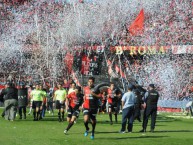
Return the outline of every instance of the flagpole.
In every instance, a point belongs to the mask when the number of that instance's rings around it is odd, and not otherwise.
[[[121,79],[123,87],[124,93],[125,91],[125,86],[123,80],[122,74],[121,71],[121,67],[120,54],[118,54],[119,61],[120,69]]]

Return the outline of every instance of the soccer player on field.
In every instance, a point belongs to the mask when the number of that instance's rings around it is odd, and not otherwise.
[[[41,84],[40,89],[44,95],[42,99],[42,107],[40,109],[40,118],[41,120],[44,116],[45,117],[46,103],[46,95],[47,95],[45,87],[44,89],[42,85]]]
[[[88,126],[89,121],[91,120],[92,126],[92,130],[90,138],[93,139],[94,139],[94,134],[96,123],[96,117],[98,109],[98,100],[101,96],[98,94],[100,93],[99,90],[94,91],[94,83],[95,79],[94,77],[90,77],[88,81],[88,87],[87,85],[84,89],[84,96],[83,111],[84,119],[84,123],[86,130],[84,134],[84,136],[88,136],[89,127]]]
[[[32,89],[33,91],[35,87],[31,86],[29,86],[28,91],[28,98],[29,102],[28,102],[30,107],[28,115],[30,115],[32,111],[33,99],[32,101],[31,95]]]
[[[110,121],[111,126],[113,124],[112,117],[112,113],[114,112],[115,117],[115,121],[117,124],[117,116],[119,109],[119,102],[121,98],[121,92],[117,89],[115,87],[114,83],[110,83],[110,87],[107,91],[108,105],[108,109]]]
[[[34,121],[38,121],[40,116],[40,108],[42,108],[42,102],[43,98],[45,95],[42,91],[41,89],[40,91],[40,84],[36,84],[35,88],[31,93],[30,95],[32,100],[33,100],[32,107],[33,109]]]
[[[64,121],[64,115],[65,101],[67,93],[65,89],[62,88],[62,83],[58,83],[58,90],[55,91],[54,96],[54,100],[56,100],[56,109],[58,109],[58,120],[59,122]],[[61,119],[61,115],[62,113],[62,117]]]
[[[72,92],[67,96],[66,103],[67,107],[68,105],[68,115],[67,117],[69,121],[69,123],[67,127],[64,131],[65,135],[69,129],[73,126],[74,122],[79,115],[80,111],[80,108],[83,102],[83,94],[81,94],[81,88],[82,87],[78,86],[74,89],[76,90]]]
[[[73,93],[71,92],[75,91],[76,85],[74,82],[72,82],[68,91],[68,94]]]

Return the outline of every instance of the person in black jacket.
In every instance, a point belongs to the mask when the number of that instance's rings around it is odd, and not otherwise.
[[[135,89],[137,90],[134,90],[134,92],[136,96],[135,110],[134,117],[133,119],[135,120],[136,118],[140,123],[141,121],[141,112],[140,114],[141,110],[141,106],[143,102],[142,100],[142,96],[143,97],[139,91],[140,90]]]
[[[4,95],[1,93],[5,91],[4,90],[7,88],[7,84],[6,84],[4,89],[1,91],[0,96],[0,102],[4,104]],[[5,109],[3,109],[3,111],[1,115],[4,119],[5,113]]]
[[[5,116],[4,116],[6,120],[8,120],[13,121],[15,118],[17,110],[18,98],[18,91],[14,86],[14,84],[9,82],[8,84],[7,82],[7,87],[6,89],[2,91],[2,95],[4,95],[4,99],[5,111]]]
[[[150,84],[149,87],[149,91],[147,93],[147,98],[145,98],[146,106],[144,114],[143,127],[143,129],[139,132],[146,132],[147,125],[148,123],[148,119],[151,114],[151,128],[150,132],[154,132],[156,120],[157,112],[157,105],[159,97],[159,93],[155,90],[155,88],[154,84]]]
[[[1,92],[0,95],[0,102],[3,103],[4,103],[4,98]],[[1,90],[0,89],[0,91],[1,91]],[[3,91],[3,90],[2,89],[2,91]]]
[[[20,118],[18,119],[22,119],[22,109],[23,111],[24,116],[23,119],[26,119],[26,107],[28,104],[28,92],[26,87],[25,89],[25,83],[23,82],[21,83],[20,84],[20,89],[18,89],[18,100],[19,114]]]

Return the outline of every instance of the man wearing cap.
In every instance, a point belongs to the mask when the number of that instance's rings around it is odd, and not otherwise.
[[[68,107],[68,117],[67,115],[69,122],[69,123],[67,127],[64,131],[65,135],[69,129],[73,126],[74,122],[79,115],[80,111],[80,108],[83,102],[83,96],[84,96],[81,92],[81,88],[80,86],[76,86],[75,91],[71,92],[67,97],[66,104]]]
[[[27,99],[28,93],[27,88],[25,88],[25,83],[23,82],[19,84],[20,86],[20,88],[18,90],[18,100],[19,114],[20,118],[18,119],[22,119],[22,109],[23,111],[24,116],[23,119],[26,119],[26,107],[28,104],[28,97]]]
[[[134,107],[136,100],[135,94],[132,92],[133,88],[133,87],[134,86],[130,85],[128,87],[128,92],[125,93],[122,98],[122,109],[123,107],[122,112],[122,127],[120,131],[120,133],[125,133],[126,128],[126,124],[128,120],[128,124],[127,128],[128,132],[132,132],[133,124]]]
[[[62,83],[58,83],[58,90],[55,91],[54,95],[54,99],[56,102],[56,109],[58,109],[58,120],[59,122],[64,121],[64,115],[65,101],[67,93],[65,89],[62,88]],[[62,113],[62,117],[61,119],[61,115]]]
[[[155,88],[154,84],[150,84],[149,86],[149,90],[146,95],[147,97],[145,98],[146,108],[144,113],[143,128],[140,132],[146,132],[147,125],[148,123],[148,119],[151,114],[151,130],[149,131],[154,132],[156,120],[157,112],[157,105],[159,97],[159,93],[155,90]]]

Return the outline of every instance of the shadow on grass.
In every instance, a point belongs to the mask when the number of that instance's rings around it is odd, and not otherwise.
[[[180,132],[178,133],[187,132],[193,132],[193,130],[164,130],[160,131],[153,131],[156,133],[161,133],[174,132]]]
[[[53,122],[57,121],[58,123],[58,119],[56,118],[46,118],[36,121],[32,120],[34,119],[32,118],[29,119],[28,117],[27,119],[23,119],[19,120],[21,119],[16,119],[17,122],[22,122],[29,121],[36,122],[49,121],[55,121]],[[64,121],[66,121],[65,119]]]
[[[157,116],[156,122],[173,122],[179,120],[174,118],[164,116]]]
[[[109,124],[110,126],[110,121],[106,120],[100,121],[102,120],[98,121],[97,119],[97,124]],[[116,122],[113,121],[113,124],[121,124],[121,122],[120,121]]]
[[[163,130],[161,131],[154,131],[154,135],[156,133],[167,133],[168,131],[168,133],[172,132],[170,133],[174,132],[179,133],[177,132],[181,133],[185,132],[183,133],[188,132],[193,132],[193,130]],[[96,134],[111,134],[118,133],[119,135],[119,132],[117,131],[102,131],[104,132],[95,131]],[[139,132],[132,132],[132,134],[137,134],[141,132]],[[150,133],[148,130],[147,133],[149,132]],[[128,134],[130,133],[125,133]]]
[[[104,132],[95,131],[96,134],[109,134],[113,133],[111,134],[118,133],[118,131],[111,131],[107,132],[103,131]]]
[[[98,138],[97,136],[97,139],[102,139],[111,140],[115,140],[128,139],[141,139],[148,138],[146,139],[151,138],[155,138],[153,139],[158,138],[166,138],[170,136],[144,136],[134,137],[128,136],[126,137],[107,137],[109,138],[105,137],[100,137]]]

